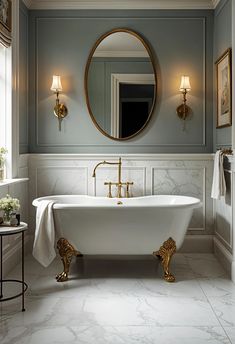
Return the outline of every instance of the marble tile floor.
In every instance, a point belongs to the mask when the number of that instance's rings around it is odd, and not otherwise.
[[[158,261],[150,256],[141,258],[137,257],[89,257],[79,258],[72,263],[70,281],[63,283],[57,283],[54,278],[55,274],[61,271],[62,266],[59,257],[46,269],[39,265],[30,255],[26,257],[25,267],[26,273],[26,280],[29,286],[26,296],[26,312],[21,313],[21,300],[17,299],[0,304],[0,344],[45,344],[49,343],[108,344],[200,344],[235,343],[235,285],[229,279],[226,273],[212,254],[176,254],[172,261],[172,271],[177,279],[175,283],[166,283],[162,278],[162,268]],[[8,277],[20,277],[20,264],[11,273]],[[7,293],[15,292],[12,285],[8,285],[3,292]]]

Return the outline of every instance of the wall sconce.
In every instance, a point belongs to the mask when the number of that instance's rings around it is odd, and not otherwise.
[[[189,80],[189,76],[182,76],[181,78],[180,91],[183,95],[183,102],[182,104],[178,106],[176,110],[179,117],[181,119],[185,121],[188,116],[190,112],[190,107],[185,103],[187,102],[186,95],[191,89],[190,81]]]
[[[54,115],[58,118],[59,124],[59,131],[61,131],[61,123],[63,119],[67,116],[68,112],[67,108],[64,104],[60,103],[59,98],[59,93],[62,92],[62,87],[60,77],[59,75],[53,75],[53,79],[51,89],[56,95],[56,104],[54,108]]]

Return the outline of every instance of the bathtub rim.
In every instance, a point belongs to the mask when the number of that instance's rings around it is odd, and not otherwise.
[[[109,199],[107,197],[97,196],[81,195],[77,194],[78,195],[53,195],[40,197],[33,200],[32,205],[35,207],[37,207],[40,201],[47,200],[55,200],[55,203],[53,205],[53,209],[73,209],[77,208],[86,209],[129,209],[142,208],[146,209],[165,208],[186,208],[188,209],[193,208],[198,208],[202,206],[201,200],[195,197],[182,195],[152,195],[142,196],[130,198],[111,198],[111,204],[78,204],[57,202],[54,198],[60,199],[68,197],[73,198],[80,197],[88,199],[105,200],[107,201]],[[129,204],[118,204],[118,202],[125,202],[126,199],[131,202],[131,198],[136,200],[141,199],[145,199],[158,198],[163,197],[169,197],[184,198],[192,201],[191,203],[169,204],[137,204],[133,205]]]

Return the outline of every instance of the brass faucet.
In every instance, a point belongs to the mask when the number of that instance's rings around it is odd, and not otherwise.
[[[118,165],[118,182],[105,182],[104,185],[108,185],[109,186],[109,190],[108,197],[111,198],[112,198],[111,188],[113,184],[117,186],[117,198],[122,198],[122,186],[125,185],[126,185],[127,189],[126,190],[126,197],[130,197],[129,188],[130,185],[133,185],[133,182],[129,182],[123,183],[121,180],[121,173],[122,163],[121,156],[118,161],[119,162],[109,162],[104,160],[104,161],[98,163],[95,167],[93,171],[92,177],[96,177],[96,169],[101,165]]]

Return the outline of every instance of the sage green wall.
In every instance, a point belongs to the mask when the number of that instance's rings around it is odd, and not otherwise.
[[[28,10],[21,0],[20,2],[19,15],[19,37],[20,41],[19,50],[19,67],[20,65],[19,72],[19,149],[20,153],[28,153]]]
[[[232,4],[231,0],[222,0],[217,7],[215,11],[214,28],[214,62],[229,48],[232,46]],[[231,147],[232,143],[232,126],[228,127],[215,129],[214,134],[214,149],[222,147],[227,147],[227,146]],[[215,68],[214,71],[214,86],[215,90],[214,95],[214,129],[216,126],[216,117],[217,113],[216,102],[216,81]]]
[[[213,11],[200,10],[196,11],[133,11],[129,10],[121,11],[45,11],[30,11],[29,32],[29,145],[30,152],[41,153],[114,153],[197,152],[212,152],[213,112]],[[102,135],[93,124],[88,112],[85,99],[84,84],[84,70],[89,53],[96,40],[104,33],[118,27],[129,28],[141,34],[151,47],[153,52],[158,76],[158,87],[157,104],[151,120],[146,129],[138,136],[128,141],[116,142]],[[60,98],[68,106],[69,114],[62,124],[62,132],[58,131],[57,121],[53,114],[55,97],[50,90],[52,74],[61,74],[64,91]],[[186,130],[182,131],[182,122],[176,117],[176,108],[181,102],[182,97],[179,92],[180,77],[184,74],[190,75],[192,90],[188,96],[188,103],[192,109],[192,115],[186,126]]]

